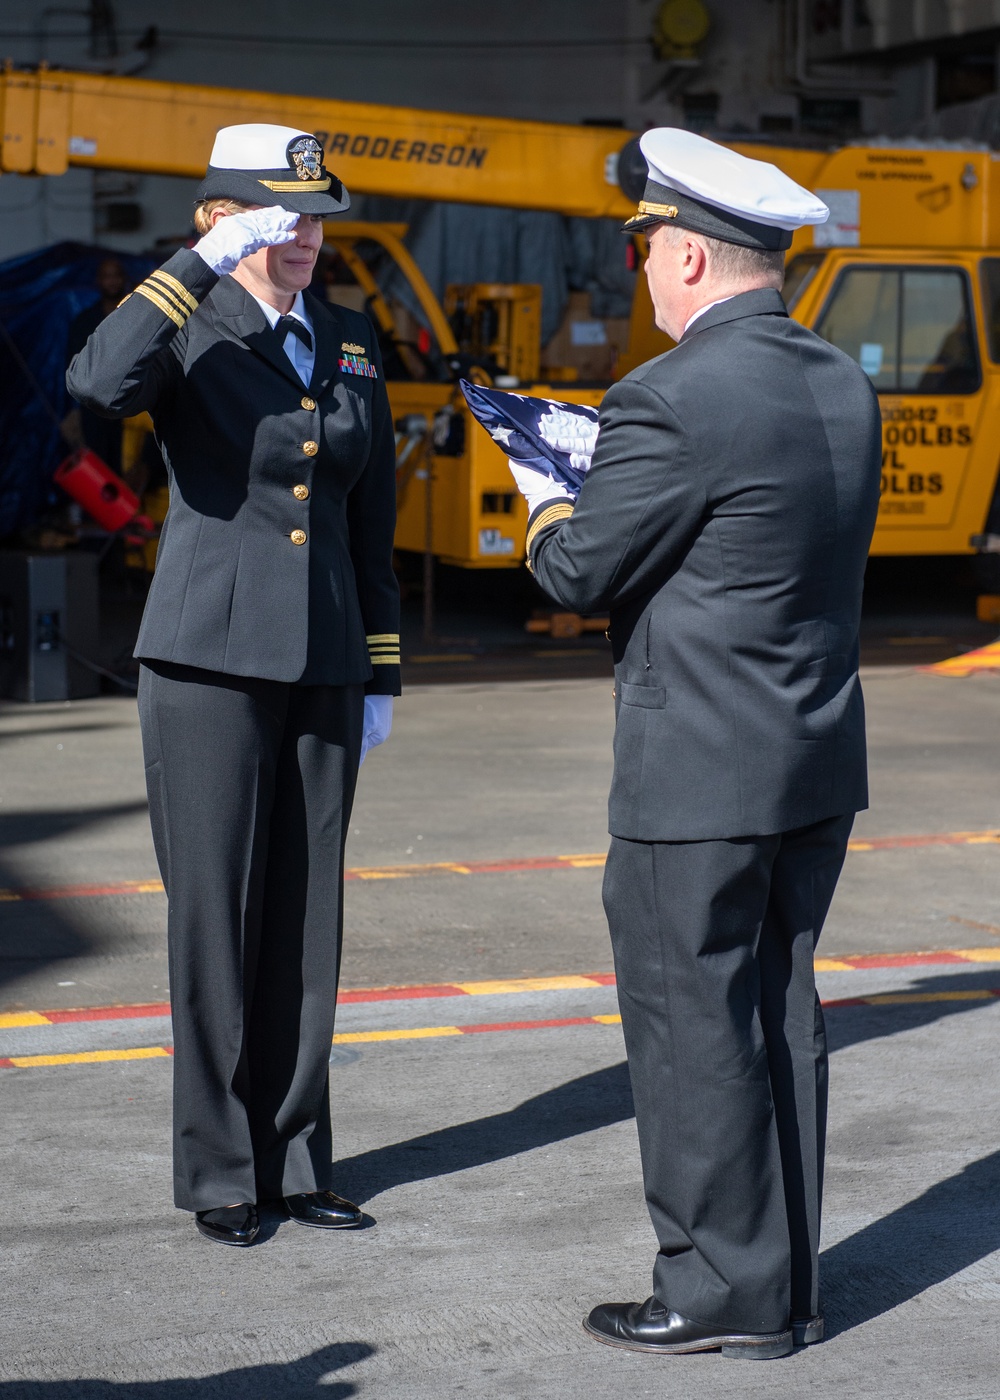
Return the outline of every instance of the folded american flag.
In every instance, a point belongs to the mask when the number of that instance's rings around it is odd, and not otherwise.
[[[460,386],[473,414],[512,461],[536,471],[540,476],[560,483],[576,499],[590,465],[598,433],[598,413],[597,408],[480,387],[462,379]]]

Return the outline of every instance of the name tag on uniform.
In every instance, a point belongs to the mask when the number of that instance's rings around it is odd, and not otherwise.
[[[341,347],[341,354],[339,360],[339,368],[342,373],[354,374],[377,379],[377,372],[369,360],[363,346],[345,342]]]

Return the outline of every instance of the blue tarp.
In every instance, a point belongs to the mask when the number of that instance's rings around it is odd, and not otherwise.
[[[100,262],[114,256],[123,266],[130,285],[136,285],[156,264],[151,258],[127,256],[94,246],[63,242],[0,264],[0,319],[30,367],[59,420],[73,407],[64,385],[68,328],[79,313],[99,299],[95,279]],[[51,483],[52,474],[66,450],[53,419],[13,355],[5,338],[0,335],[0,538],[30,526],[61,493]]]

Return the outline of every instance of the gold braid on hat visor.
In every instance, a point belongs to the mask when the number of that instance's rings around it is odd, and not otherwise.
[[[671,204],[664,204],[643,200],[639,202],[637,212],[627,222],[625,227],[641,219],[652,217],[662,220],[671,220],[677,218],[679,213],[678,206]]]
[[[331,177],[310,179],[305,185],[300,178],[293,181],[276,181],[261,179],[257,181],[275,193],[310,193],[327,191],[331,185]]]

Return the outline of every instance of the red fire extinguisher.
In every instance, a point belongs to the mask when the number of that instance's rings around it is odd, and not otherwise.
[[[156,527],[152,519],[139,513],[141,502],[128,485],[88,448],[80,448],[63,461],[54,473],[54,480],[70,497],[76,501],[105,529],[113,533],[130,526],[148,535],[155,534]]]

